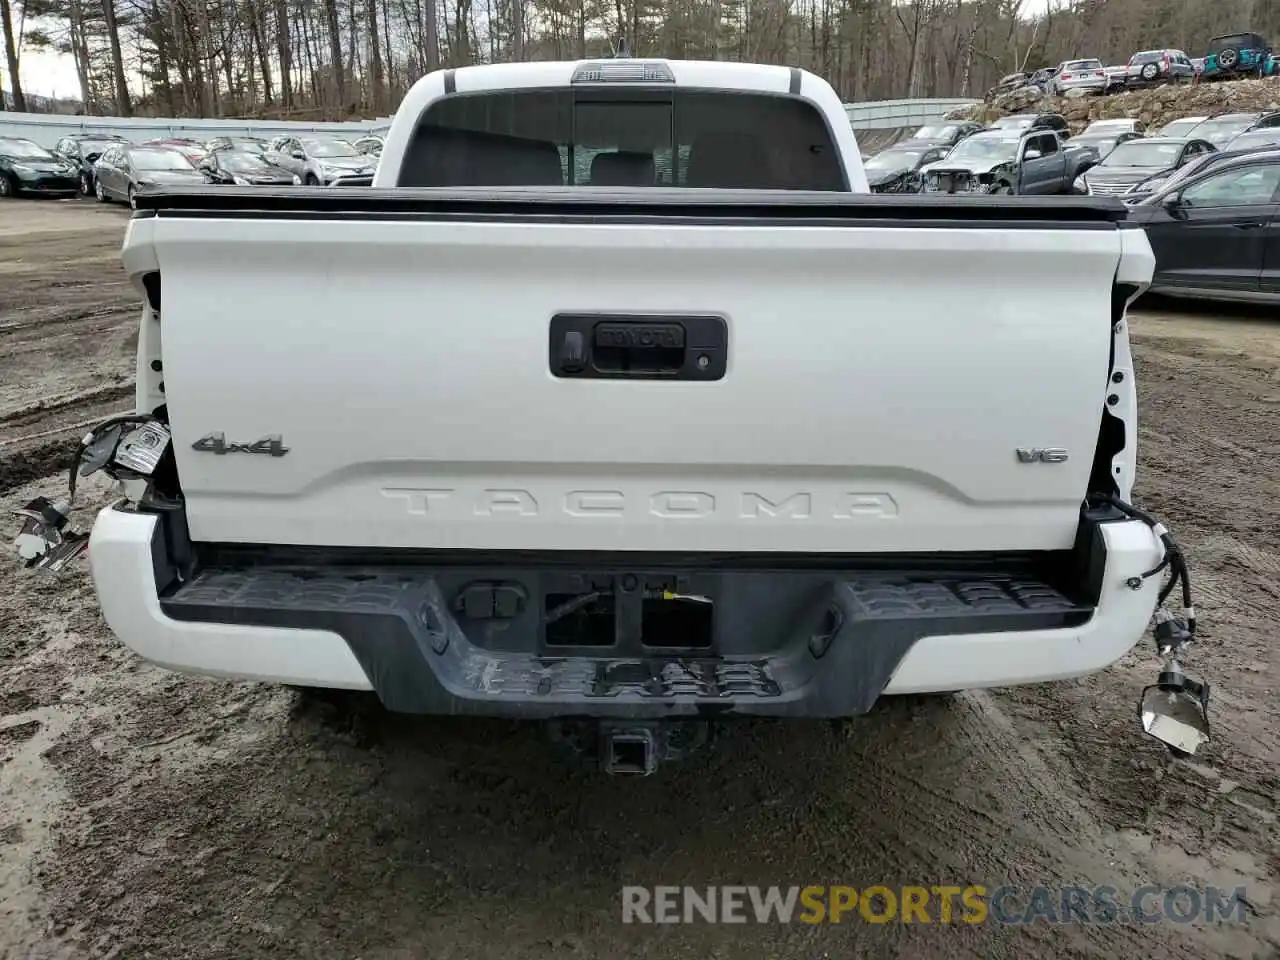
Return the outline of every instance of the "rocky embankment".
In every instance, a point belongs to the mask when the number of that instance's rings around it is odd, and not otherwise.
[[[1060,113],[1069,121],[1073,132],[1078,132],[1095,119],[1137,118],[1153,129],[1177,118],[1189,116],[1210,116],[1228,113],[1273,110],[1280,110],[1280,77],[1261,80],[1245,80],[1186,85],[1171,85],[1104,96],[1051,97],[1034,88],[1025,88],[996,98],[990,102],[954,111],[947,116],[951,119],[972,119],[988,123],[1006,115],[1033,111]]]

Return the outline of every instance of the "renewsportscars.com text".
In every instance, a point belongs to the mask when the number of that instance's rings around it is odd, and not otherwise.
[[[622,921],[629,924],[731,923],[857,923],[980,924],[1083,923],[1092,924],[1245,922],[1248,900],[1244,887],[1227,890],[1210,887],[1144,885],[1125,892],[1114,887],[941,885],[891,887],[879,884],[866,887],[810,885],[785,887],[735,886],[629,886],[622,888]]]

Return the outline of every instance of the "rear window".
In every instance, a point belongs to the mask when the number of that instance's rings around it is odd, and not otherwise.
[[[1092,70],[1102,70],[1102,65],[1100,60],[1079,60],[1067,62],[1062,69],[1066,72]]]
[[[1165,56],[1165,51],[1161,50],[1136,53],[1131,58],[1130,63],[1136,65],[1162,61]]]
[[[787,97],[717,91],[646,90],[608,91],[594,87],[589,90],[532,90],[453,95],[433,103],[419,120],[397,181],[400,186],[670,186],[841,191],[847,189],[839,156],[821,113],[806,101]]]

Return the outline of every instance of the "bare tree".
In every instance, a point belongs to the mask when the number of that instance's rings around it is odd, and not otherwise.
[[[21,87],[15,81],[21,49],[13,27],[17,12],[50,24],[50,44],[73,57],[87,112],[218,115],[240,114],[325,119],[384,113],[394,108],[416,77],[439,67],[509,59],[582,58],[611,55],[620,37],[636,56],[736,59],[800,65],[827,78],[844,99],[972,95],[1014,69],[1031,69],[1081,55],[1122,62],[1136,49],[1175,45],[1192,52],[1214,35],[1248,29],[1280,37],[1280,0],[1051,0],[1044,8],[1018,0],[478,0],[56,0],[0,0],[10,94],[20,105]]]

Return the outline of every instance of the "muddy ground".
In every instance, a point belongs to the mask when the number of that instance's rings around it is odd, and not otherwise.
[[[842,731],[823,724],[740,724],[701,765],[667,767],[648,780],[612,779],[564,765],[536,728],[504,723],[387,716],[366,698],[304,699],[288,689],[185,678],[145,665],[107,634],[83,569],[55,580],[0,562],[0,956],[8,958],[409,958],[682,957],[804,958],[1267,957],[1280,955],[1277,879],[1280,874],[1280,664],[1275,651],[1280,592],[1280,326],[1261,315],[1153,306],[1134,319],[1143,411],[1140,500],[1170,524],[1191,555],[1204,638],[1193,665],[1215,685],[1215,742],[1196,762],[1173,762],[1134,725],[1135,694],[1155,676],[1144,647],[1093,679],[936,701],[898,700]],[[125,213],[88,203],[9,202],[0,206],[0,509],[47,490],[82,422],[127,406],[137,305],[116,260]],[[1245,887],[1244,922],[1135,925],[866,924],[639,927],[620,923],[622,884],[987,884],[1114,885],[1124,897],[1145,884]],[[84,525],[109,492],[91,484],[76,518]]]

